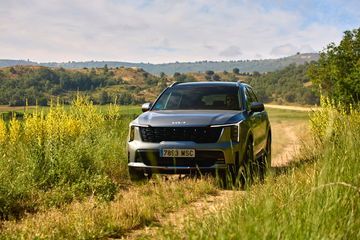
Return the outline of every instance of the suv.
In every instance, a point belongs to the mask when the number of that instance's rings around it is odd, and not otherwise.
[[[241,180],[241,184],[250,179],[257,173],[262,180],[267,168],[271,163],[271,131],[269,119],[263,104],[258,102],[257,98],[250,86],[240,82],[188,82],[186,83],[174,83],[163,91],[153,104],[149,103],[143,104],[142,109],[143,113],[130,123],[127,147],[129,175],[132,180],[139,180],[151,177],[152,173],[162,173],[187,174],[195,172],[207,172],[220,173],[224,176],[231,176],[232,181]]]

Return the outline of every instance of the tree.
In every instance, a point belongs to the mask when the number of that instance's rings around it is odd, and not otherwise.
[[[204,73],[206,73],[206,75],[212,76],[214,73],[214,71],[210,70],[208,70]]]
[[[220,81],[221,79],[219,75],[218,74],[214,74],[212,77],[213,80],[216,81]]]
[[[254,71],[253,74],[254,77],[259,77],[261,75],[258,71]]]
[[[323,94],[337,101],[347,104],[360,101],[360,28],[349,31],[345,31],[343,38],[339,45],[337,46],[333,43],[329,44],[325,50],[321,52],[319,60],[311,65],[309,71],[309,76],[314,85],[318,87]]]
[[[103,105],[109,103],[109,96],[107,92],[103,90],[103,91],[100,92],[99,100],[99,104]]]
[[[239,74],[239,68],[233,68],[233,73],[238,74]]]
[[[9,73],[16,74],[16,71],[14,67],[10,67],[9,71],[11,72]]]
[[[107,73],[108,71],[108,66],[109,65],[105,64],[103,70],[104,73]]]

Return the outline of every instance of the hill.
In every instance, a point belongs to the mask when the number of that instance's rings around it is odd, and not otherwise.
[[[116,67],[136,67],[141,68],[150,73],[159,75],[162,72],[166,74],[173,74],[176,72],[182,73],[189,72],[204,72],[208,70],[219,71],[232,71],[233,68],[238,68],[242,72],[252,72],[256,71],[261,72],[269,72],[284,68],[290,64],[302,64],[306,62],[316,61],[320,56],[316,53],[306,53],[277,59],[251,60],[225,61],[211,61],[189,62],[180,62],[159,64],[143,63],[136,63],[112,61],[97,61],[75,62],[73,61],[65,63],[58,63],[54,62],[40,63],[22,60],[12,60],[0,59],[0,68],[19,65],[31,65],[53,67],[61,67],[67,69],[98,68],[102,68],[105,64],[109,67],[115,68]]]
[[[53,68],[38,66],[15,66],[0,69],[0,105],[8,105],[12,106],[25,105],[27,99],[29,105],[37,104],[42,105],[48,104],[50,99],[56,97],[60,97],[66,104],[75,97],[77,91],[82,92],[90,97],[95,104],[105,104],[116,101],[121,104],[136,104],[145,102],[145,95],[147,100],[153,100],[161,89],[165,88],[167,80],[146,72],[140,68],[109,68],[105,67],[100,69],[73,69]]]
[[[0,105],[18,106],[25,105],[27,100],[29,105],[45,105],[49,104],[50,100],[59,97],[67,104],[74,99],[78,91],[89,96],[95,104],[107,104],[115,101],[120,104],[138,104],[148,101],[154,101],[157,95],[168,85],[174,81],[184,82],[195,81],[243,81],[252,85],[260,98],[263,102],[310,104],[318,103],[318,98],[314,94],[312,90],[312,86],[307,77],[307,71],[310,64],[307,63],[299,66],[292,64],[283,69],[268,73],[262,73],[256,72],[250,73],[230,72],[226,71],[218,72],[208,70],[204,73],[193,72],[185,73],[176,73],[172,75],[166,75],[163,73],[158,76],[147,72],[141,68],[129,68],[121,67],[109,68],[106,64],[103,68],[83,69],[70,69],[36,66],[20,66],[8,67],[0,69]]]
[[[308,71],[311,64],[307,63],[302,65],[298,65],[292,64],[288,66],[283,69],[272,72],[257,75],[248,77],[245,81],[252,86],[262,102],[274,102],[278,104],[290,104],[294,103],[301,104],[311,104],[309,105],[319,104],[319,97],[315,93],[312,84],[309,79],[308,75]]]

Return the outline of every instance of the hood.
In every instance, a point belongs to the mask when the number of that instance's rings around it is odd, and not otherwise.
[[[149,125],[153,127],[199,127],[203,127],[212,125],[227,124],[235,123],[244,120],[243,112],[236,111],[222,110],[163,110],[159,111],[151,111],[143,113],[138,118],[134,120],[133,124],[145,125]]]

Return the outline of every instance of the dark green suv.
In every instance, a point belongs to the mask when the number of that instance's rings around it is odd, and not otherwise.
[[[131,123],[127,145],[129,174],[132,179],[138,179],[149,177],[154,173],[173,173],[177,174],[199,172],[231,173],[234,182],[238,179],[243,183],[256,174],[263,178],[267,168],[271,165],[271,131],[269,119],[263,104],[259,103],[252,89],[249,85],[239,82],[190,82],[186,83],[175,83],[165,89],[153,104],[147,102],[143,106],[143,113]]]

